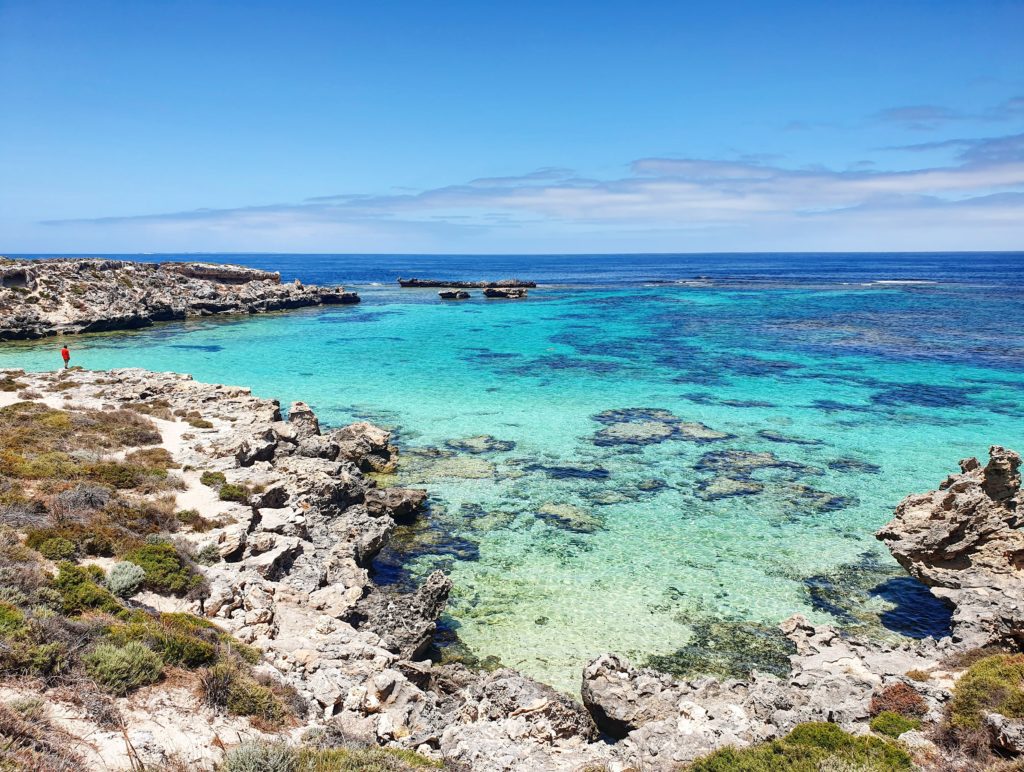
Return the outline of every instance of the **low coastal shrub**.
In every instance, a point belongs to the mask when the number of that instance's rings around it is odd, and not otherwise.
[[[908,717],[922,717],[929,711],[927,705],[922,697],[915,689],[904,683],[895,683],[888,686],[872,697],[869,709],[870,715],[875,716],[887,711]]]
[[[908,718],[892,711],[883,711],[873,718],[870,722],[870,728],[874,731],[891,737],[896,738],[905,732],[917,729],[921,726],[921,721],[916,719]]]
[[[280,700],[270,688],[259,683],[242,670],[236,663],[224,660],[201,672],[200,678],[205,701],[210,706],[237,715],[255,717],[269,721],[277,721],[282,719],[286,712]]]
[[[140,566],[145,574],[143,586],[151,591],[164,594],[183,595],[200,587],[203,583],[203,577],[196,570],[189,559],[182,554],[174,545],[165,542],[144,544],[124,554],[122,559]]]
[[[212,519],[204,517],[195,509],[189,509],[187,510],[181,510],[175,513],[176,519],[182,524],[187,526],[197,533],[204,533],[215,528],[221,527],[225,522],[220,519]]]
[[[984,712],[997,712],[1009,718],[1024,718],[1024,655],[1001,654],[987,657],[976,662],[957,680],[948,709],[948,722],[953,730],[975,730],[982,727]]]
[[[134,464],[151,469],[161,469],[163,470],[180,468],[180,465],[175,462],[172,456],[166,449],[159,447],[153,447],[136,450],[126,455],[125,461],[129,463]]]
[[[859,772],[895,772],[914,768],[909,754],[896,743],[873,736],[853,736],[831,723],[805,723],[796,727],[784,738],[742,749],[724,748],[697,760],[685,768],[691,772],[816,772],[827,768],[850,769]]]
[[[200,477],[200,481],[203,485],[214,488],[217,488],[227,482],[226,477],[222,472],[210,471],[204,471]]]
[[[904,675],[913,680],[919,682],[924,682],[929,681],[931,677],[929,673],[919,670],[910,670]]]
[[[83,657],[88,673],[96,682],[109,691],[118,695],[125,695],[142,686],[156,682],[162,674],[163,662],[159,655],[140,643],[130,640],[124,646],[102,643]]]
[[[285,742],[270,743],[262,742],[247,742],[229,751],[225,757],[219,772],[300,772],[298,753]]]
[[[298,752],[298,772],[408,772],[425,769],[444,769],[444,764],[426,757],[413,751],[404,749],[373,747],[357,748],[348,747],[344,748],[322,749],[301,748]]]
[[[72,750],[74,743],[62,730],[50,723],[46,715],[45,705],[29,706],[28,700],[20,700],[5,704],[0,703],[0,770],[53,770],[57,772],[68,772],[85,768],[82,759]]]
[[[220,500],[234,502],[245,502],[248,498],[250,494],[246,487],[229,483],[221,486],[218,495]]]
[[[410,772],[427,769],[444,769],[444,764],[410,750],[367,746],[355,748],[352,744],[336,748],[291,747],[285,742],[270,743],[257,741],[244,743],[228,752],[219,772]]]
[[[112,625],[106,636],[108,641],[117,645],[124,645],[130,642],[143,643],[159,655],[165,664],[194,669],[212,664],[218,657],[220,632],[210,623],[188,614],[162,614],[155,616],[140,611],[133,613],[125,623]]]
[[[69,559],[76,554],[76,545],[69,540],[58,536],[49,538],[43,541],[38,545],[37,550],[46,558],[57,561]]]
[[[9,375],[0,376],[0,392],[15,392],[26,387],[26,384],[23,383],[16,380]]]
[[[26,545],[45,555],[44,545],[56,539],[71,542],[75,549],[65,557],[69,558],[74,554],[93,556],[113,556],[124,535],[116,529],[101,522],[88,523],[74,523],[57,527],[38,528],[30,529],[26,532]]]
[[[104,579],[102,570],[94,566],[88,567],[81,567],[68,562],[62,562],[59,566],[58,575],[53,579],[52,588],[56,591],[55,598],[59,606],[58,610],[67,615],[76,615],[88,610],[102,611],[114,615],[124,614],[124,608],[110,592],[98,583]]]
[[[192,427],[202,429],[213,428],[213,423],[207,420],[197,411],[192,411],[178,410],[173,414],[180,417]]]
[[[113,594],[121,598],[126,598],[135,594],[141,587],[146,576],[144,569],[136,564],[128,561],[124,561],[116,564],[112,567],[106,580],[106,586]]]

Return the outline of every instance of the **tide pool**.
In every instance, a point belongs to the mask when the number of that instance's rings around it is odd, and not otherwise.
[[[404,460],[392,483],[427,487],[432,501],[429,516],[403,530],[378,561],[379,580],[405,587],[437,567],[449,572],[455,584],[444,631],[478,657],[494,657],[569,692],[577,690],[581,666],[596,654],[614,650],[640,662],[686,650],[688,655],[731,656],[711,650],[735,631],[774,625],[793,613],[878,635],[942,634],[945,615],[872,538],[905,494],[932,489],[968,455],[984,458],[991,443],[1024,449],[1024,303],[1015,256],[851,256],[808,261],[805,256],[620,258],[617,269],[605,258],[425,258],[281,257],[285,277],[320,282],[355,281],[362,305],[264,316],[167,324],[140,331],[70,338],[73,362],[88,368],[138,367],[189,372],[198,380],[246,385],[261,396],[309,402],[327,426],[365,419],[393,428]],[[452,279],[515,275],[549,282],[524,301],[438,301],[434,291],[394,289],[393,275],[442,275]],[[52,341],[0,345],[0,367],[56,368],[59,346]],[[269,267],[274,256],[216,256],[217,260]]]

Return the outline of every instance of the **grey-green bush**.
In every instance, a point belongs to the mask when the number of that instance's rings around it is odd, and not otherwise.
[[[136,594],[145,579],[145,572],[143,568],[132,562],[124,561],[116,564],[112,567],[105,582],[108,589],[116,596],[126,598]]]
[[[122,646],[101,644],[83,657],[88,673],[96,682],[109,691],[118,695],[125,695],[137,688],[157,681],[162,674],[163,662],[160,656],[140,643],[131,641]]]
[[[226,754],[222,767],[222,772],[296,772],[299,768],[299,755],[293,748],[282,742],[277,743],[249,742],[241,745]]]

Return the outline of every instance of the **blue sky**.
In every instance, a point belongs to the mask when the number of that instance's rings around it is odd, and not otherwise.
[[[543,252],[1024,249],[1024,2],[957,1],[817,2],[349,2],[0,0],[0,252],[274,251],[369,252]]]

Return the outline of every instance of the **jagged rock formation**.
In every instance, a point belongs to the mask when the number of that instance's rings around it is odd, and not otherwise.
[[[398,278],[399,286],[406,288],[432,288],[481,289],[490,287],[509,288],[533,288],[537,286],[536,282],[511,278],[492,281],[463,281],[410,278],[408,279]]]
[[[359,296],[340,287],[303,286],[299,281],[282,285],[279,274],[239,266],[196,263],[143,263],[102,259],[49,259],[45,260],[0,261],[0,340],[31,339],[47,336],[146,327],[156,322],[216,314],[257,313],[322,305],[359,303]]]
[[[438,292],[439,297],[442,299],[457,300],[468,299],[472,296],[469,292],[462,290],[456,290],[443,290]]]
[[[990,643],[1024,645],[1024,516],[1024,498],[1021,494],[1020,454],[993,445],[988,464],[983,467],[975,457],[960,461],[961,473],[950,476],[936,491],[907,497],[896,509],[895,518],[877,534],[904,568],[915,577],[932,588],[932,593],[954,605],[953,638],[964,645],[981,646]]]

